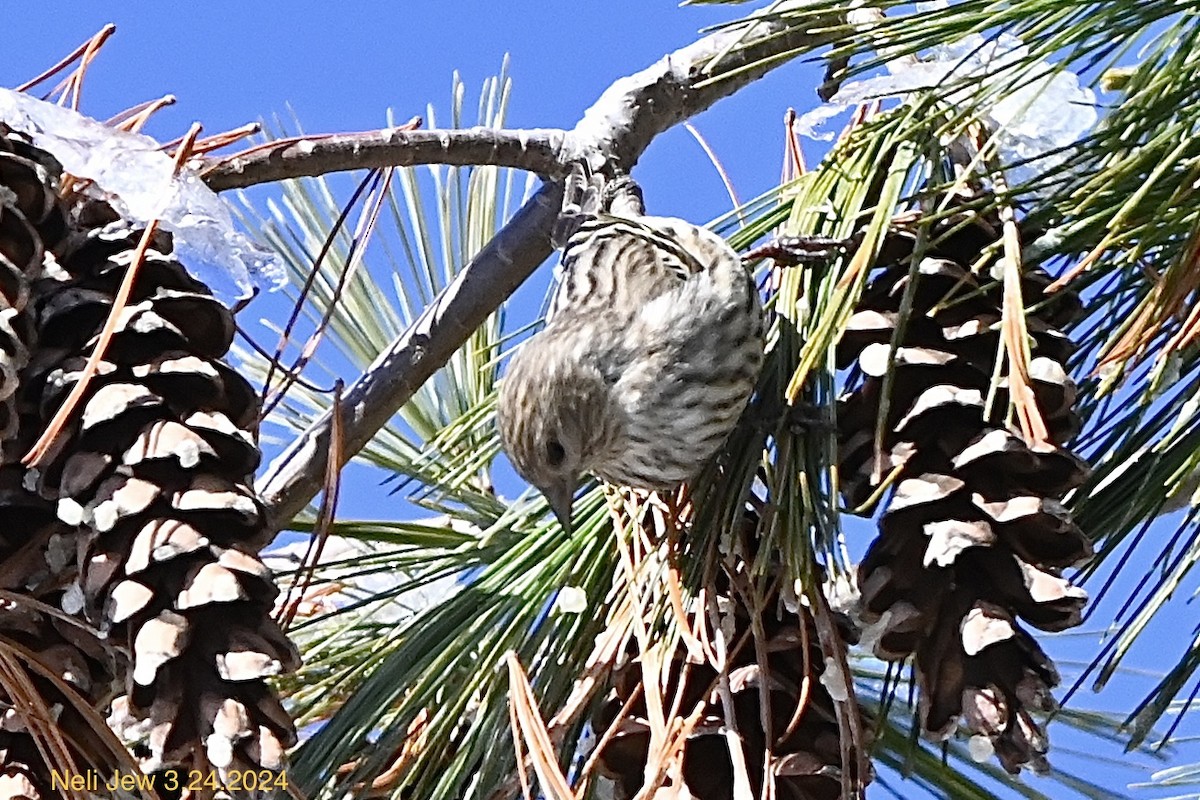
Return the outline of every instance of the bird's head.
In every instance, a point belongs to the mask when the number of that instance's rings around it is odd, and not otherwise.
[[[543,493],[563,527],[570,533],[573,499],[585,472],[590,470],[613,433],[608,388],[588,349],[595,346],[583,330],[552,324],[526,342],[512,358],[499,392],[497,415],[502,444],[518,473]]]

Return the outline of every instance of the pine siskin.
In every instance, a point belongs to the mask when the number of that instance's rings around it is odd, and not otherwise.
[[[557,517],[569,532],[573,497],[585,472],[614,484],[646,490],[672,489],[693,477],[729,435],[750,396],[763,360],[763,313],[754,280],[730,246],[718,235],[680,219],[641,215],[640,198],[604,213],[588,215],[568,241],[562,255],[560,280],[549,309],[546,326],[514,354],[499,392],[498,421],[503,444],[517,471],[547,497]]]

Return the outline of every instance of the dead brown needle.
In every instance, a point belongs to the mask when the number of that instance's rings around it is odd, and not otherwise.
[[[38,467],[53,449],[68,420],[85,394],[116,331],[131,294],[134,280],[145,258],[160,220],[156,217],[150,220],[143,231],[133,255],[132,261],[124,276],[110,311],[93,350],[80,376],[63,405],[58,409],[45,431],[21,460],[26,467]],[[201,130],[199,123],[194,123],[175,155],[173,174],[177,176],[191,153],[192,146]]]

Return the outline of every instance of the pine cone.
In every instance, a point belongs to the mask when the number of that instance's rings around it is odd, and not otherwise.
[[[130,713],[151,720],[149,764],[178,763],[208,769],[193,750],[203,741],[209,761],[218,768],[282,768],[283,749],[295,741],[292,723],[264,679],[297,666],[298,653],[270,617],[277,587],[256,554],[269,538],[262,509],[250,485],[259,457],[255,439],[258,411],[255,393],[240,375],[220,361],[235,333],[232,315],[169,254],[169,237],[159,235],[141,267],[118,330],[65,431],[35,477],[39,493],[55,502],[58,519],[78,528],[83,613],[132,658],[125,686]],[[36,395],[43,428],[79,378],[140,237],[100,203],[75,208],[75,238],[60,260],[62,269],[40,281],[34,290],[38,349],[23,377],[27,390]]]
[[[671,786],[671,791],[700,800],[731,800],[735,795],[735,769],[731,758],[727,714],[735,721],[746,772],[754,797],[763,796],[764,758],[768,754],[775,791],[769,795],[784,800],[836,800],[841,796],[842,756],[837,709],[822,676],[826,666],[812,616],[802,607],[791,610],[774,591],[767,594],[760,605],[764,610],[755,621],[751,603],[721,575],[714,586],[724,640],[730,649],[727,667],[732,709],[726,709],[722,699],[721,676],[711,664],[690,659],[682,642],[672,657],[670,677],[662,694],[668,706],[679,696],[678,717],[686,718],[700,707],[699,720],[688,737],[682,753],[681,786]],[[616,783],[616,798],[634,798],[644,785],[651,731],[643,689],[634,700],[627,715],[618,720],[619,712],[641,687],[643,670],[635,652],[628,652],[626,661],[615,669],[610,692],[591,719],[597,737],[617,725],[598,757],[599,772]],[[762,627],[758,649],[765,653],[765,663],[759,662],[753,630],[755,622]],[[768,687],[769,709],[762,706],[764,681]]]
[[[1076,317],[1081,304],[1071,293],[1046,294],[1050,279],[1042,270],[1026,271],[1021,280],[1032,350],[1029,378],[1052,444],[1032,444],[1003,419],[1008,408],[1007,376],[1002,376],[993,407],[986,407],[999,349],[1002,290],[1000,282],[973,274],[968,267],[999,237],[999,228],[976,216],[963,215],[933,227],[931,246],[910,276],[915,237],[896,231],[885,244],[881,270],[869,284],[837,350],[839,366],[857,365],[861,380],[839,403],[841,488],[851,506],[863,505],[887,475],[898,468],[893,496],[859,572],[865,620],[873,625],[864,635],[880,658],[900,660],[914,653],[923,729],[935,740],[951,736],[961,716],[968,732],[986,737],[1005,768],[1015,774],[1023,764],[1041,772],[1048,768],[1046,736],[1030,713],[1054,708],[1051,690],[1060,680],[1052,662],[1017,620],[1051,632],[1079,625],[1086,594],[1062,577],[1061,571],[1091,557],[1090,543],[1058,500],[1087,477],[1087,465],[1061,446],[1078,431],[1074,386],[1062,365],[1072,352],[1071,342],[1056,329]],[[888,368],[895,370],[883,426],[882,453],[875,453],[876,427]],[[889,359],[891,339],[898,324],[904,324],[894,362]],[[912,292],[909,318],[899,320],[905,290]]]
[[[0,592],[0,637],[7,653],[24,653],[5,656],[9,677],[0,696],[0,707],[6,709],[0,722],[0,798],[47,798],[59,795],[52,787],[51,769],[30,730],[30,721],[21,710],[35,704],[32,712],[53,721],[64,734],[68,756],[79,770],[96,769],[105,774],[113,765],[113,755],[80,713],[81,708],[104,705],[111,696],[116,667],[111,650],[83,623],[74,623],[58,609],[70,609],[78,593],[73,592],[75,531],[56,518],[53,505],[22,485],[25,471],[18,461],[40,427],[20,373],[30,359],[34,331],[28,311],[32,283],[46,269],[53,270],[55,251],[62,247],[67,233],[66,219],[57,195],[60,166],[47,154],[0,124],[0,440]],[[12,673],[23,673],[30,683],[23,686],[12,684]],[[6,693],[9,687],[24,694],[18,703]]]
[[[17,428],[16,393],[19,385],[18,374],[29,360],[31,328],[26,310],[32,281],[41,273],[45,256],[60,244],[65,234],[65,219],[58,202],[57,183],[61,169],[47,152],[35,148],[0,123],[0,440],[7,441],[15,436]]]

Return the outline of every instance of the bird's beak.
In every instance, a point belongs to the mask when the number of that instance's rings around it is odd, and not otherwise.
[[[553,488],[546,494],[553,512],[568,535],[572,534],[572,512],[574,496],[576,487],[571,484],[563,484]]]

